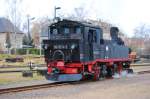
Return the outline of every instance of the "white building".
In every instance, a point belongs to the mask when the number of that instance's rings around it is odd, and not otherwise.
[[[11,49],[16,47],[17,48],[21,48],[22,46],[22,42],[24,34],[24,33],[21,32],[16,26],[15,30],[16,28],[16,35],[14,32],[14,26],[8,19],[4,18],[0,18],[0,51],[2,52],[6,52],[7,51],[6,44],[7,35],[9,35],[11,47]]]

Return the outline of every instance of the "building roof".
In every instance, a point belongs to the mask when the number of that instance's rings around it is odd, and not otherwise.
[[[14,31],[14,27],[15,27],[11,21],[5,18],[1,17],[0,20],[0,33],[10,32],[13,33]],[[16,28],[16,33],[22,33],[17,27]]]

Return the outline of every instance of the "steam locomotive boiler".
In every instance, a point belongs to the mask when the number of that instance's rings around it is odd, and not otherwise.
[[[43,47],[44,51],[45,61],[47,64],[47,73],[46,77],[48,80],[65,81],[76,81],[90,79],[94,80],[98,80],[101,78],[112,77],[116,74],[121,75],[122,71],[132,71],[130,68],[130,59],[128,58],[129,48],[125,46],[123,41],[122,40],[118,35],[119,29],[116,27],[111,27],[110,31],[111,39],[112,40],[104,40],[103,37],[103,33],[102,29],[98,26],[94,25],[90,23],[74,21],[70,20],[61,20],[50,25],[48,31],[49,31],[48,36],[49,38],[47,40],[43,40]]]

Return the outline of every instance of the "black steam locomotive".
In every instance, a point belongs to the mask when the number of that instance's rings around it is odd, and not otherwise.
[[[125,46],[123,41],[122,40],[118,35],[119,29],[116,27],[111,27],[110,32],[111,40],[104,40],[103,35],[103,30],[98,26],[91,24],[92,23],[74,21],[70,20],[62,20],[54,23],[49,26],[48,39],[43,41],[44,47],[43,45],[45,56],[45,62],[46,60],[48,70],[46,78],[50,80],[67,81],[75,81],[89,79],[97,80],[101,78],[110,77],[114,77],[115,73],[116,74],[120,76],[124,70],[125,71],[127,72],[132,70],[128,69],[130,68],[130,60],[128,57],[129,51],[128,47]]]

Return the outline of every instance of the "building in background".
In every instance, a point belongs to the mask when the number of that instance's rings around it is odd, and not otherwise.
[[[10,49],[11,49],[15,48],[16,45],[16,48],[20,48],[22,47],[22,42],[24,34],[24,33],[21,32],[17,27],[14,27],[14,25],[10,22],[11,21],[5,18],[0,18],[0,52],[3,53],[7,52],[6,44],[7,46],[6,42],[8,34],[9,36],[9,38],[11,46]],[[16,32],[16,36],[15,38],[14,28],[15,28]]]

